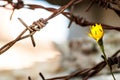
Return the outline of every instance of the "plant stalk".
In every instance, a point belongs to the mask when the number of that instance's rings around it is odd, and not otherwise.
[[[102,39],[101,38],[98,42],[99,45],[101,50],[102,50],[103,55],[104,57],[104,59],[108,66],[110,70],[110,72],[114,80],[116,80],[116,79],[112,71],[112,68],[110,64],[108,63],[106,53],[105,55],[104,47]]]

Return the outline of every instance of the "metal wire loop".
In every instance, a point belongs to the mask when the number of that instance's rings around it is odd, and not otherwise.
[[[40,31],[41,28],[42,30],[43,26],[44,28],[47,23],[43,18],[42,18],[38,20],[34,22],[32,22],[34,23],[30,26],[33,31]]]

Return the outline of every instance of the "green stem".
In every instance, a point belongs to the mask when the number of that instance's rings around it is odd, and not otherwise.
[[[110,64],[108,63],[106,53],[105,55],[104,47],[102,39],[98,41],[98,45],[99,44],[101,50],[102,50],[104,58],[105,58],[105,62],[106,62],[110,70],[110,74],[111,73],[114,80],[116,80],[116,79],[112,71],[112,68]]]

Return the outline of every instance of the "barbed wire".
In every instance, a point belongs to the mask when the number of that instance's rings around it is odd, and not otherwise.
[[[65,11],[63,11],[69,7],[74,8],[74,4],[75,5],[83,1],[84,0],[69,0],[71,1],[67,4],[57,9],[53,8],[48,8],[41,5],[31,4],[23,4],[25,3],[21,0],[18,0],[17,3],[15,3],[11,0],[3,0],[1,1],[6,1],[9,3],[0,6],[1,7],[3,7],[9,9],[9,8],[5,7],[9,4],[11,4],[13,8],[12,9],[13,11],[10,17],[10,19],[11,19],[15,9],[18,9],[25,8],[25,6],[29,6],[28,8],[33,10],[37,8],[41,8],[51,12],[53,12],[53,14],[49,16],[45,19],[41,18],[39,20],[35,21],[29,26],[20,18],[17,19],[25,26],[25,29],[21,32],[17,38],[12,41],[11,41],[3,46],[3,47],[0,48],[0,54],[4,53],[6,51],[13,46],[16,42],[24,39],[30,37],[33,45],[35,47],[36,45],[34,37],[33,37],[36,32],[39,31],[46,26],[49,20],[55,17],[60,14],[64,15],[66,17],[70,20],[70,23],[68,27],[70,28],[72,22],[74,22],[79,25],[83,27],[85,27],[95,24],[95,22],[92,22],[88,21],[82,17],[73,15],[71,10],[67,12]],[[90,77],[96,74],[103,69],[106,65],[105,61],[103,61],[93,67],[92,68],[88,68],[83,70],[82,71],[78,70],[73,73],[69,75],[58,77],[56,77],[48,79],[45,78],[42,73],[39,74],[43,80],[58,80],[56,79],[63,80],[67,80],[77,76],[82,76],[83,78],[83,80],[87,80]],[[113,5],[117,5],[120,6],[120,5],[116,2],[120,0],[92,0],[92,4],[91,2],[89,6],[88,5],[87,12],[90,9],[93,4],[93,3],[97,3],[98,4],[102,7],[104,8],[108,8],[114,10],[118,15],[120,18],[120,10],[114,7],[113,6]],[[109,64],[112,65],[117,64],[119,69],[120,65],[120,56],[117,56],[118,53],[120,53],[120,50],[118,50],[114,55],[109,58],[108,59]],[[115,30],[120,31],[120,26],[113,26],[105,24],[100,23],[103,27],[104,29],[109,30]],[[29,34],[25,35],[23,34],[27,31],[29,31]],[[30,76],[29,75],[28,80],[32,80]]]
[[[44,27],[46,25],[47,21],[56,16],[60,14],[62,14],[70,20],[70,25],[67,27],[70,27],[72,22],[75,22],[77,24],[83,26],[81,27],[88,26],[95,24],[95,22],[90,22],[79,16],[74,16],[72,13],[72,11],[68,12],[65,12],[64,10],[71,6],[75,6],[73,5],[77,4],[83,0],[73,1],[75,0],[70,1],[67,5],[63,6],[58,9],[52,8],[47,8],[43,6],[39,5],[31,4],[23,4],[25,3],[21,0],[17,0],[19,1],[16,3],[12,2],[12,0],[5,0],[3,1],[8,1],[8,3],[4,5],[0,6],[3,7],[7,8],[6,7],[6,5],[11,4],[13,7],[13,11],[14,12],[15,9],[20,9],[24,7],[25,5],[29,6],[29,9],[33,9],[40,8],[47,10],[51,12],[52,12],[54,13],[47,18],[48,19],[43,19],[41,18],[40,20],[33,22],[34,23],[30,26],[27,26],[23,20],[19,18],[19,20],[26,28],[16,39],[8,43],[2,47],[0,49],[0,54],[1,54],[6,51],[11,47],[18,41],[28,37],[31,37],[32,43],[35,48],[35,42],[33,36],[36,31],[40,31],[38,30],[41,29],[41,27]],[[113,30],[113,29],[119,31],[120,31],[120,27],[117,27],[104,24],[101,23],[101,25],[102,25],[104,29]],[[28,29],[30,33],[31,34],[29,34],[25,36],[21,37]],[[39,26],[37,27],[35,29],[35,26]],[[12,16],[13,13],[12,14],[10,15]],[[11,18],[13,17],[9,17]]]
[[[56,77],[50,78],[46,79],[48,78],[45,78],[41,72],[39,74],[42,80],[67,80],[77,77],[82,78],[82,80],[86,80],[91,77],[98,73],[106,66],[106,62],[105,61],[101,61],[101,62],[97,64],[91,68],[87,68],[82,70],[78,69],[72,73],[68,75]],[[117,55],[120,53],[120,49],[116,52],[110,57],[108,59],[109,64],[112,66],[115,64],[117,64],[119,69],[120,67],[120,56]],[[32,79],[29,75],[28,80],[32,80]]]
[[[39,32],[41,28],[42,29],[44,26],[45,28],[45,25],[49,22],[47,21],[55,17],[60,14],[67,8],[75,2],[77,1],[75,0],[71,0],[67,5],[63,6],[58,9],[55,10],[52,15],[51,15],[47,18],[45,19],[41,18],[38,20],[34,22],[33,23],[32,25],[28,26],[27,27],[26,23],[20,18],[17,19],[26,27],[25,31],[24,29],[22,33],[21,31],[21,34],[14,40],[6,44],[2,47],[0,49],[0,54],[4,53],[6,51],[11,47],[18,41],[26,38],[31,37],[31,38],[33,45],[34,46],[35,46],[35,42],[33,36],[38,30]],[[22,35],[27,31],[29,30],[30,34],[29,34],[25,36]]]

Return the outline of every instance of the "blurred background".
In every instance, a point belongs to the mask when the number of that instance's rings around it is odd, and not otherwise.
[[[7,51],[1,55],[0,56],[0,80],[27,80],[27,77],[30,76],[35,80],[40,80],[38,73],[41,72],[48,78],[49,77],[53,77],[62,75],[69,74],[77,69],[81,70],[87,68],[92,67],[98,63],[103,60],[100,56],[101,56],[101,52],[100,52],[99,48],[94,40],[88,37],[89,27],[84,27],[77,25],[73,22],[70,28],[66,28],[69,24],[69,20],[61,14],[56,17],[48,21],[48,24],[41,31],[37,32],[34,36],[36,44],[36,47],[33,47],[30,38],[25,39],[18,42],[14,45]],[[29,10],[31,9],[24,8],[17,10],[15,10],[11,20],[10,21],[10,16],[12,12],[12,10],[3,8],[4,7],[0,7],[0,47],[1,47],[7,43],[15,39],[25,28],[20,22],[17,18],[21,18],[27,25],[30,25],[35,21],[41,18],[45,18],[49,17],[52,13],[43,9],[38,8],[34,10]],[[85,0],[80,3],[74,6],[73,11],[73,15],[79,16],[82,17],[91,22],[102,23],[111,25],[115,26],[119,26],[120,24],[120,19],[117,14],[115,14],[112,10],[108,9],[104,9],[99,6],[95,3],[89,11],[86,11],[87,8],[90,2],[90,0]],[[106,55],[110,56],[114,53],[119,49],[120,49],[120,33],[114,30],[105,30],[105,34],[104,39],[105,49],[106,53],[110,53]],[[61,6],[66,4],[71,0],[63,0],[65,1],[59,0],[23,0],[25,4],[36,4],[41,5],[47,7],[59,8]],[[112,77],[109,75],[105,76],[103,75],[109,73],[109,70],[106,68],[100,72],[98,77],[91,78],[90,80],[102,80],[100,79],[112,80]],[[120,75],[118,70],[115,65],[115,67],[114,71],[117,71],[116,77],[119,79],[119,75]],[[4,1],[0,1],[0,5],[1,5],[7,2]],[[66,10],[67,11],[71,10],[70,9],[70,8]],[[9,4],[7,7],[11,7]],[[15,1],[17,0],[12,0]],[[26,33],[27,34],[30,32]]]

